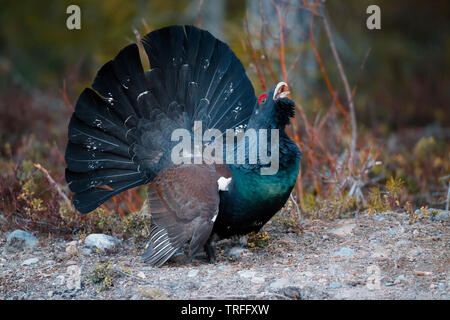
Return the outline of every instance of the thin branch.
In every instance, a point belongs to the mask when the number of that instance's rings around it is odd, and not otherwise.
[[[288,80],[286,67],[285,58],[285,41],[284,30],[285,28],[284,19],[282,18],[280,6],[274,3],[277,13],[278,20],[280,27],[280,35],[279,33],[280,41],[279,56],[281,69],[283,78],[283,79],[287,84]]]
[[[115,272],[123,275],[140,281],[147,284],[154,284],[154,282],[152,281],[147,280],[137,276],[131,274],[120,270],[117,268],[113,268],[114,273]]]
[[[151,29],[148,24],[145,18],[141,18],[143,19],[141,20],[143,25],[146,32],[146,33],[150,33]]]
[[[265,30],[270,38],[273,40],[275,40],[275,38],[272,34],[269,26],[268,25],[267,21],[265,17],[264,11],[263,9],[262,0],[260,0],[259,3],[260,14],[262,23],[263,30]]]
[[[264,74],[261,70],[259,63],[257,54],[252,44],[250,34],[248,23],[248,13],[247,13],[244,20],[244,26],[245,26],[247,42],[251,52],[253,61],[254,62],[258,78],[259,81],[261,86],[264,91],[267,89],[266,82],[266,80]]]
[[[65,103],[71,110],[73,113],[74,109],[73,104],[71,103],[69,98],[67,92],[66,82],[64,78],[63,83],[63,88],[61,89],[59,89],[60,94],[61,94],[63,99]]]
[[[446,204],[446,208],[447,212],[449,210],[450,200],[450,184],[449,182],[447,194]]]
[[[72,208],[72,206],[71,202],[64,192],[63,192],[59,186],[55,181],[50,175],[48,171],[38,163],[36,163],[35,162],[34,167],[43,173],[49,183],[55,190],[58,194],[64,201],[69,208]]]
[[[295,205],[297,213],[298,218],[299,220],[299,224],[303,219],[303,217],[300,209],[297,203],[297,202],[294,198],[292,192],[290,195],[290,199],[293,204]]]
[[[351,170],[354,163],[354,156],[356,148],[357,134],[357,125],[355,112],[352,93],[341,61],[335,45],[326,15],[323,15],[322,18],[327,36],[330,44],[331,49],[337,65],[345,90],[347,97],[350,113],[351,126],[352,136],[350,145],[350,149],[349,166]]]
[[[295,59],[290,66],[288,71],[287,72],[287,76],[289,79],[289,75],[295,68],[302,54],[301,50],[297,55]]]
[[[325,80],[328,89],[333,97],[333,98],[342,114],[347,118],[348,118],[348,114],[346,110],[345,110],[336,93],[330,81],[324,64],[320,54],[317,47],[316,43],[314,39],[313,31],[312,26],[313,24],[311,20],[310,29],[310,39],[314,53],[315,53],[317,61],[318,62]]]
[[[197,27],[200,28],[202,27],[202,9],[204,1],[205,0],[199,0],[199,5],[197,13]]]

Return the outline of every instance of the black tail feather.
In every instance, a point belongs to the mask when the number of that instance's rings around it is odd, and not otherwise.
[[[67,165],[71,172],[77,172],[81,173],[99,169],[122,169],[137,170],[138,165],[127,157],[123,157],[108,153],[99,151],[86,152],[86,149],[82,146],[69,141],[67,146],[65,159]]]
[[[108,188],[102,187],[96,187],[82,192],[76,193],[73,197],[73,203],[77,209],[82,213],[88,213],[94,210],[106,201],[112,197],[126,190],[136,187],[145,183],[147,179],[142,178],[138,180],[126,181],[108,184]]]
[[[256,103],[254,91],[242,65],[227,45],[213,37],[210,33],[191,26],[173,26],[152,32],[144,37],[142,42],[149,59],[151,69],[144,72],[136,43],[121,50],[118,55],[99,70],[91,89],[85,89],[78,99],[75,111],[69,125],[69,140],[66,151],[66,178],[74,194],[73,201],[77,209],[82,212],[89,212],[113,196],[125,190],[149,182],[163,169],[172,166],[169,155],[174,144],[170,138],[174,129],[181,128],[192,130],[194,121],[203,120],[203,129],[217,128],[223,131],[242,125],[246,125]]]

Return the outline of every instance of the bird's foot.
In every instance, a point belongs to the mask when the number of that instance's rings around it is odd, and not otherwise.
[[[211,246],[211,242],[207,242],[204,247],[206,254],[208,259],[211,264],[215,264],[216,262],[216,258],[215,251],[212,245]]]

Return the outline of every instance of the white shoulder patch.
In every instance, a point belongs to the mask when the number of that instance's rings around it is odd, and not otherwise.
[[[228,186],[231,182],[232,180],[231,176],[230,178],[220,177],[217,182],[218,184],[218,190],[221,191],[228,191]]]

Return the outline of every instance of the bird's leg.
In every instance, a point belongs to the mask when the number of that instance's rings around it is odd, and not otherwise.
[[[216,262],[216,257],[214,248],[211,243],[212,241],[212,237],[210,237],[206,243],[204,247],[207,257],[210,263],[213,264]]]

